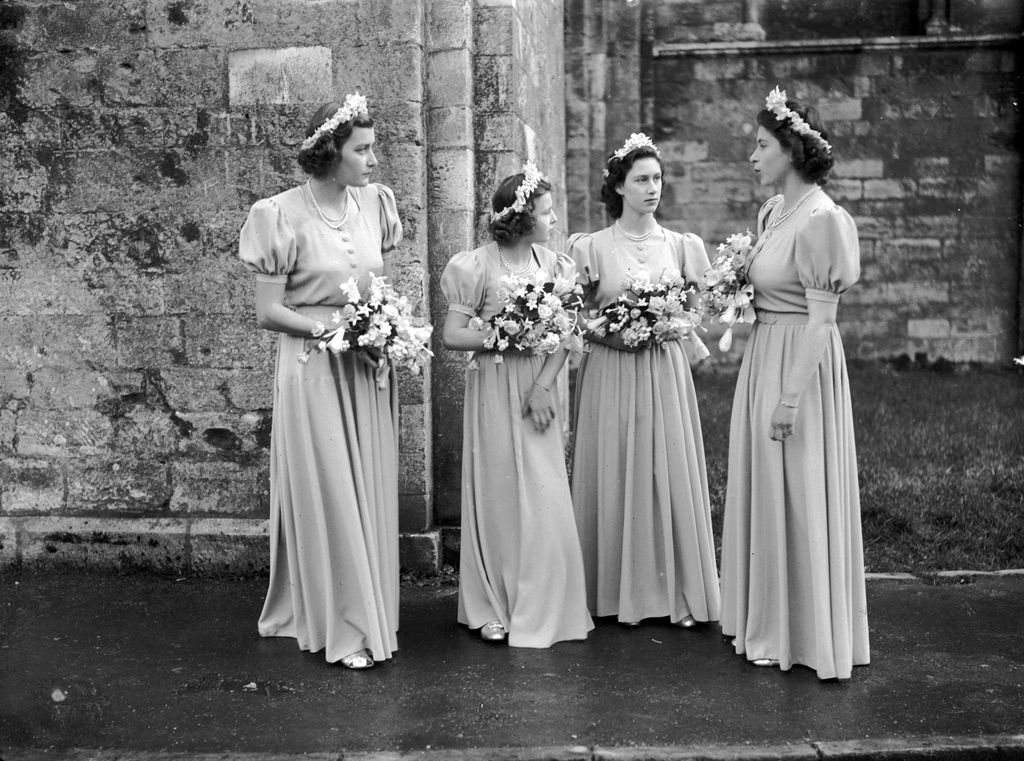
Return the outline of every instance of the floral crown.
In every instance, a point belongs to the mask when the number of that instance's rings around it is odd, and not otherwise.
[[[547,178],[543,175],[532,160],[527,160],[522,167],[524,178],[515,191],[516,200],[510,205],[497,212],[492,212],[492,220],[497,220],[505,217],[513,213],[521,213],[541,182],[546,182]]]
[[[660,159],[660,152],[649,136],[643,133],[632,133],[622,146],[612,154],[607,163],[609,163],[614,159],[622,159],[629,153],[634,150],[641,148],[650,148]],[[607,167],[602,171],[605,177],[609,177],[609,171]]]
[[[803,120],[799,114],[791,109],[786,105],[787,99],[787,94],[776,86],[772,92],[767,96],[765,101],[766,107],[780,123],[788,121],[788,126],[799,135],[807,137],[813,141],[820,144],[827,153],[831,153],[832,148],[829,142],[824,138],[820,132],[814,129]]]
[[[351,120],[358,116],[363,117],[368,116],[367,99],[358,93],[346,95],[343,105],[328,119],[322,124],[308,137],[301,144],[301,150],[307,150],[315,146],[323,135],[331,133],[342,124]]]

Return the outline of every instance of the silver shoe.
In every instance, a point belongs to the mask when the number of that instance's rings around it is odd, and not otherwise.
[[[493,621],[484,625],[480,630],[480,638],[486,641],[498,642],[506,640],[506,632],[502,624],[497,621]]]

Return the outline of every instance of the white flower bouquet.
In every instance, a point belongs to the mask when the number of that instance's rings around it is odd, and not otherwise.
[[[747,277],[746,268],[749,263],[753,240],[751,232],[734,234],[718,247],[718,254],[702,277],[700,287],[701,307],[705,314],[711,315],[727,326],[719,342],[719,349],[725,353],[732,346],[732,329],[735,324],[753,322],[755,318],[753,303],[754,289]]]
[[[351,278],[340,286],[348,302],[333,314],[325,332],[315,340],[312,346],[298,356],[300,363],[308,362],[312,352],[328,350],[337,353],[349,351],[363,351],[376,365],[376,376],[379,387],[387,386],[388,366],[405,367],[418,374],[433,355],[429,347],[432,327],[413,315],[411,306],[407,298],[398,294],[384,276],[372,276],[366,299],[360,292],[355,278]]]
[[[532,276],[508,276],[503,279],[497,295],[505,302],[503,308],[486,322],[477,316],[470,321],[470,326],[487,332],[484,342],[484,350],[495,352],[494,361],[499,364],[503,361],[502,352],[513,350],[525,353],[547,355],[578,339],[582,331],[576,316],[582,305],[582,288],[573,280],[557,276],[549,280],[542,271]]]
[[[645,276],[631,278],[626,282],[624,290],[615,301],[602,308],[588,326],[589,331],[599,336],[618,334],[626,347],[637,350],[654,346],[659,348],[667,342],[685,338],[692,341],[700,359],[709,355],[697,333],[703,318],[699,310],[689,308],[687,298],[695,290],[679,276],[664,275],[656,282]]]

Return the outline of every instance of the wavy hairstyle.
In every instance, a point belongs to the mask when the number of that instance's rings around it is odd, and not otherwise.
[[[637,160],[650,157],[656,159],[661,167],[664,181],[664,167],[656,148],[648,146],[641,146],[630,151],[620,158],[613,154],[609,159],[606,165],[603,183],[600,192],[601,199],[608,214],[614,219],[621,218],[623,211],[623,199],[617,190],[617,186],[624,183],[630,170]]]
[[[757,123],[773,134],[783,148],[790,156],[793,167],[803,180],[823,186],[828,182],[829,174],[834,165],[833,154],[813,138],[801,135],[790,127],[787,120],[780,121],[770,109],[762,109],[757,116]],[[828,140],[828,134],[816,109],[791,99],[786,99],[786,106],[799,115],[802,120]]]
[[[371,117],[356,117],[338,126],[329,137],[321,137],[312,148],[300,149],[297,158],[298,163],[305,173],[317,178],[322,178],[334,168],[340,160],[342,147],[351,135],[355,126],[369,128],[375,126]],[[308,122],[305,136],[309,137],[343,105],[338,102],[333,101],[324,104],[315,112]]]
[[[508,245],[530,234],[535,228],[536,220],[533,214],[534,204],[537,198],[551,191],[552,187],[548,180],[541,179],[538,183],[536,189],[527,200],[526,207],[520,212],[513,211],[499,218],[494,218],[493,214],[511,206],[516,200],[516,191],[526,178],[522,172],[505,178],[494,192],[491,203],[492,213],[488,228],[493,240],[502,245]]]

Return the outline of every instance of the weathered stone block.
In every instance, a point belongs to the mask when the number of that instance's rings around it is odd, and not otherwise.
[[[514,54],[516,12],[514,8],[507,5],[494,5],[476,4],[473,16],[474,44],[478,55],[497,56],[509,56]]]
[[[59,458],[74,455],[102,455],[113,443],[113,426],[111,420],[104,414],[89,409],[47,410],[30,407],[18,413],[16,450],[21,456]]]
[[[436,574],[440,569],[440,539],[439,534],[435,531],[418,534],[406,534],[400,537],[399,544],[399,558],[401,570],[407,572],[426,574]]]
[[[427,80],[427,89],[432,107],[450,107],[469,106],[472,101],[472,84],[471,73],[473,69],[471,63],[473,58],[468,49],[457,49],[434,52],[429,55],[426,62]]]
[[[430,51],[464,48],[468,47],[473,39],[473,15],[471,5],[463,0],[435,0],[426,4],[426,44]],[[478,51],[481,43],[477,39],[476,43]]]
[[[466,209],[469,194],[474,186],[474,171],[473,152],[465,149],[446,149],[431,152],[428,161],[428,197],[438,209],[461,210]]]
[[[169,502],[171,490],[168,480],[167,466],[163,463],[138,459],[134,456],[115,459],[104,457],[69,462],[67,477],[67,510],[74,512],[111,511],[139,513],[149,513],[165,511]]]
[[[474,109],[479,118],[480,113],[509,111],[515,102],[515,95],[513,69],[513,59],[509,56],[480,56],[475,58],[474,77],[473,81]]]
[[[19,368],[28,369],[44,366],[66,366],[70,360],[74,367],[83,357],[102,365],[111,365],[115,363],[110,330],[104,318],[91,316],[76,318],[73,331],[69,329],[68,323],[55,317],[40,319],[27,316],[0,316],[0,358]]]
[[[19,540],[22,562],[28,565],[119,570],[135,570],[140,569],[173,572],[185,570],[187,563],[186,527],[183,521],[172,519],[148,518],[41,517],[22,520]]]
[[[226,368],[257,368],[266,366],[267,355],[276,350],[275,336],[268,331],[259,330],[250,324],[243,324],[236,320],[217,317],[197,316],[184,322],[184,329],[187,364],[197,367]]]
[[[252,371],[240,371],[235,373],[228,379],[225,391],[230,404],[239,410],[246,411],[268,410],[272,407],[273,397],[273,391],[272,372]]]
[[[190,524],[190,571],[203,575],[257,575],[269,572],[269,526],[267,520],[240,519],[202,518],[192,520]]]
[[[238,50],[230,52],[228,56],[229,103],[233,106],[260,103],[320,103],[332,100],[334,94],[331,85],[333,81],[332,54],[329,47],[315,46],[251,50]]]
[[[269,413],[227,411],[210,413],[205,412],[175,413],[173,417],[183,433],[177,449],[181,454],[197,458],[208,457],[234,458],[240,455],[255,456],[269,446],[270,426]]]
[[[238,375],[239,371],[184,367],[170,367],[159,370],[160,388],[166,401],[172,410],[180,412],[201,411],[207,412],[225,410],[229,406],[226,394],[227,386],[231,379]]]
[[[8,569],[20,562],[20,556],[17,539],[19,521],[15,519],[0,516],[0,570]]]
[[[870,159],[863,158],[837,161],[834,170],[834,176],[845,179],[879,179],[884,177],[884,161],[880,159]]]
[[[61,410],[70,408],[93,407],[99,400],[118,395],[105,374],[91,370],[47,367],[33,373],[31,396],[31,404],[38,409],[56,409]]]
[[[433,150],[449,148],[469,149],[473,147],[473,115],[471,105],[439,108],[432,108],[427,112],[428,124],[428,133],[431,144]]]
[[[911,319],[907,321],[907,334],[909,338],[916,339],[942,339],[949,338],[951,334],[951,327],[949,319],[933,318],[928,319]]]
[[[915,183],[910,180],[876,179],[869,179],[864,181],[864,199],[900,199],[915,193]]]
[[[31,458],[6,458],[0,462],[0,511],[6,514],[27,513],[46,513],[60,511],[65,505],[65,479],[63,469],[51,459]]]
[[[260,489],[260,466],[245,466],[226,461],[178,462],[171,464],[170,475],[173,491],[170,500],[170,511],[175,512],[185,512],[193,514],[218,514],[247,515],[265,517],[269,511],[268,495]]]
[[[117,350],[117,364],[123,367],[160,367],[171,366],[184,360],[185,356],[182,329],[182,320],[177,317],[136,317],[118,316],[113,319],[115,339]]]

